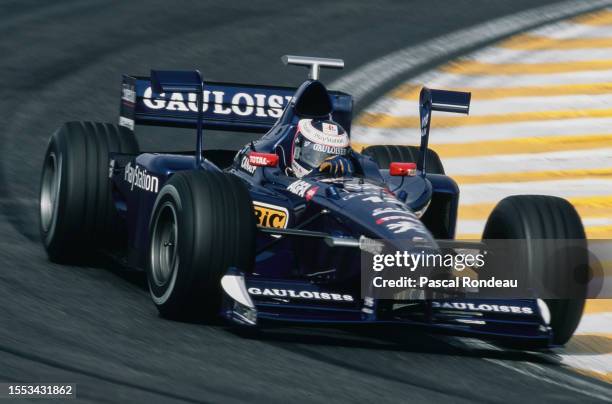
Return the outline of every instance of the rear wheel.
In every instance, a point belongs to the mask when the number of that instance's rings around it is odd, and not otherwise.
[[[197,317],[211,318],[219,313],[222,296],[220,281],[228,268],[233,266],[244,272],[250,272],[254,263],[255,241],[255,218],[249,192],[237,177],[220,172],[195,171],[176,173],[162,188],[156,200],[150,226],[150,245],[147,275],[151,296],[159,311],[165,318],[186,319]]]
[[[553,332],[553,343],[561,345],[566,343],[571,338],[581,318],[587,292],[588,260],[586,245],[584,228],[579,216],[573,206],[566,200],[551,196],[529,195],[509,196],[499,202],[488,218],[483,235],[483,239],[517,239],[526,240],[526,247],[520,258],[527,274],[545,281],[548,286],[556,283],[555,290],[571,291],[571,299],[545,299],[550,315],[550,326]],[[537,240],[556,240],[555,242],[543,243]],[[568,240],[567,244],[562,240]]]
[[[41,177],[39,198],[40,204],[40,234],[49,258],[56,262],[71,262],[87,260],[96,249],[106,246],[109,242],[121,238],[116,234],[117,218],[111,199],[111,185],[108,177],[109,161],[108,157],[111,152],[138,154],[138,145],[133,133],[120,126],[106,123],[78,122],[68,122],[60,127],[51,137],[45,156]]]
[[[393,145],[375,145],[364,148],[362,154],[372,157],[381,169],[388,169],[391,162],[417,162],[419,154],[419,147],[415,146]],[[437,153],[433,150],[429,148],[426,158],[426,172],[434,174],[445,174],[443,165]]]

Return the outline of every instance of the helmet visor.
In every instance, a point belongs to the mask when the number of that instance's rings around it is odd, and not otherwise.
[[[300,162],[302,165],[306,165],[313,169],[320,166],[320,165],[327,157],[338,155],[345,155],[347,152],[347,148],[343,147],[329,146],[311,142],[300,135],[300,139],[296,139],[296,148],[294,158],[295,160]]]

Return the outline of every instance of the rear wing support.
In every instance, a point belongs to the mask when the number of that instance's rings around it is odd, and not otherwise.
[[[419,109],[420,117],[421,140],[419,157],[417,163],[417,168],[424,177],[426,173],[426,157],[428,150],[428,143],[432,111],[438,111],[456,113],[469,114],[469,109],[471,97],[471,93],[467,92],[450,91],[431,89],[423,87],[420,93]]]
[[[203,96],[204,88],[201,74],[198,70],[190,71],[173,71],[151,70],[151,87],[154,94],[176,93],[188,95],[189,94],[196,93],[196,108],[197,112],[196,125],[196,145],[195,156],[196,168],[200,168],[202,163],[203,137],[202,129],[203,125]]]

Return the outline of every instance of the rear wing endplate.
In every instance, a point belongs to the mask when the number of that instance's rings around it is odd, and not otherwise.
[[[417,162],[417,170],[421,171],[421,176],[426,174],[426,156],[428,149],[428,143],[431,120],[431,111],[438,111],[456,113],[469,114],[469,110],[471,98],[471,93],[454,91],[431,89],[423,87],[420,93],[419,109],[420,115],[421,139],[419,158]]]

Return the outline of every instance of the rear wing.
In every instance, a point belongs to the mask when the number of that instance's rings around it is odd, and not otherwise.
[[[426,156],[428,149],[428,143],[432,111],[438,111],[456,113],[469,114],[469,110],[471,98],[471,93],[464,92],[430,89],[424,86],[420,93],[419,109],[420,115],[421,141],[419,157],[417,163],[417,168],[424,176],[426,172]]]
[[[202,117],[202,127],[208,129],[265,133],[271,128],[282,114],[285,107],[291,100],[297,88],[289,87],[253,85],[215,82],[204,82]],[[131,130],[137,125],[151,125],[196,128],[198,120],[197,97],[196,92],[187,92],[182,88],[162,93],[156,92],[149,77],[138,77],[123,75],[119,124]],[[352,97],[348,94],[330,90],[334,110],[333,119],[339,123],[350,133],[352,114]]]

